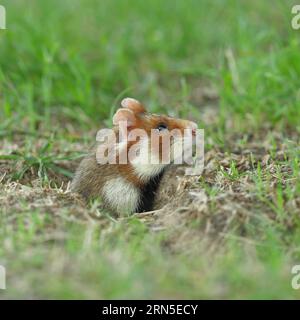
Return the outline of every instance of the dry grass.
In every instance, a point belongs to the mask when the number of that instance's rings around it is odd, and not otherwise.
[[[299,180],[297,168],[292,166],[295,149],[294,142],[288,140],[276,132],[263,131],[251,136],[234,134],[226,136],[226,145],[212,147],[206,152],[204,173],[200,176],[192,177],[185,176],[183,168],[174,166],[164,177],[156,201],[156,210],[126,218],[117,218],[99,209],[98,202],[87,204],[77,195],[71,193],[69,189],[69,179],[62,173],[47,169],[43,179],[39,174],[39,167],[35,165],[31,166],[20,179],[15,181],[14,173],[22,170],[26,164],[26,159],[1,160],[0,200],[2,209],[2,221],[5,251],[7,259],[24,245],[25,251],[44,250],[50,246],[53,257],[63,254],[65,246],[74,240],[77,231],[69,231],[69,225],[81,228],[81,235],[77,240],[82,248],[98,247],[99,241],[106,242],[120,236],[120,228],[125,232],[125,241],[141,241],[147,235],[159,239],[161,251],[175,258],[182,255],[188,259],[204,256],[212,263],[228,252],[230,243],[236,243],[245,248],[255,268],[259,268],[257,254],[254,248],[288,250],[291,257],[299,252],[298,247],[291,245],[287,235],[296,231],[299,223],[300,196],[297,191]],[[66,155],[86,149],[88,144],[79,142],[73,144],[60,140],[51,147],[51,153]],[[4,142],[5,147],[2,152],[7,155],[21,154],[26,147],[21,138]],[[32,297],[52,296],[51,290],[45,292],[37,286],[37,291],[29,291],[30,280],[22,285],[22,292],[31,292]],[[79,160],[54,160],[55,165],[73,172]],[[137,230],[131,226],[132,221],[139,221],[145,230],[145,234],[138,240],[132,240]],[[269,243],[267,230],[278,231],[281,241],[275,245]],[[31,154],[39,154],[39,150],[45,144],[45,139],[39,138],[30,148]],[[205,298],[215,294],[220,297],[227,297],[227,290],[219,288],[215,291],[202,293]],[[68,269],[72,269],[72,263],[82,267],[82,263],[69,257],[60,262]],[[203,117],[210,117],[213,124],[217,115],[217,107],[213,113],[211,109],[203,112]],[[60,274],[60,266],[51,266],[52,272]],[[96,290],[82,295],[92,297],[100,293]],[[14,283],[19,281],[17,275],[12,275],[10,281]],[[46,266],[40,276],[49,271]],[[205,267],[201,266],[203,272],[208,272]]]

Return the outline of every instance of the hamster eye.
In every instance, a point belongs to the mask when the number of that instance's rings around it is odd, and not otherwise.
[[[162,131],[168,129],[167,125],[163,123],[161,123],[155,128],[159,131]]]

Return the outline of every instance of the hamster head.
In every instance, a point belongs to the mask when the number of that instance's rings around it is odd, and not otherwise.
[[[196,123],[188,120],[178,119],[164,115],[148,113],[142,103],[132,98],[127,98],[121,101],[122,108],[118,109],[113,117],[113,123],[115,127],[115,132],[119,133],[118,143],[117,141],[119,158],[121,154],[126,157],[136,173],[142,178],[146,179],[158,173],[165,167],[170,164],[175,163],[179,164],[183,162],[185,156],[191,157],[192,153],[193,145],[195,141],[196,130],[198,127]]]

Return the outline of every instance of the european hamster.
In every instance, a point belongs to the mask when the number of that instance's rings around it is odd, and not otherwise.
[[[176,156],[176,152],[183,152],[182,149],[176,150],[175,146],[178,145],[178,141],[182,143],[183,138],[176,139],[169,133],[173,130],[183,135],[186,132],[190,132],[193,137],[198,126],[195,122],[181,119],[177,119],[164,115],[160,115],[148,113],[142,103],[132,98],[127,98],[121,101],[121,107],[117,110],[113,117],[113,125],[112,134],[118,136],[116,140],[108,140],[108,145],[104,143],[97,143],[88,156],[83,159],[76,171],[75,176],[71,184],[71,190],[80,194],[87,199],[100,197],[103,203],[104,207],[115,213],[119,214],[151,211],[153,207],[156,192],[167,167],[174,164],[174,160]],[[142,129],[147,138],[139,137],[133,141],[127,141],[128,136],[135,132],[134,129]],[[101,158],[99,160],[99,150],[102,151],[102,156],[112,150],[115,151],[115,163],[111,163],[108,156],[103,162]],[[129,159],[128,164],[120,161],[122,151]],[[162,139],[166,138],[170,140],[170,145],[164,148],[162,146]],[[129,157],[130,148],[136,147],[137,152]],[[158,143],[154,147],[150,143],[151,139],[157,139]],[[170,161],[165,161],[166,154]]]

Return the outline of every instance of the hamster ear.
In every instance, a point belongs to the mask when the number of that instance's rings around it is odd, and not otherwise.
[[[141,113],[146,112],[146,110],[142,103],[135,99],[131,98],[126,98],[121,101],[121,106],[128,109],[132,110],[135,113]]]
[[[135,125],[136,121],[135,115],[134,114],[131,110],[123,108],[120,109],[119,108],[113,117],[113,124],[115,125],[119,125],[121,121],[122,122],[126,122],[127,127],[129,127]]]

